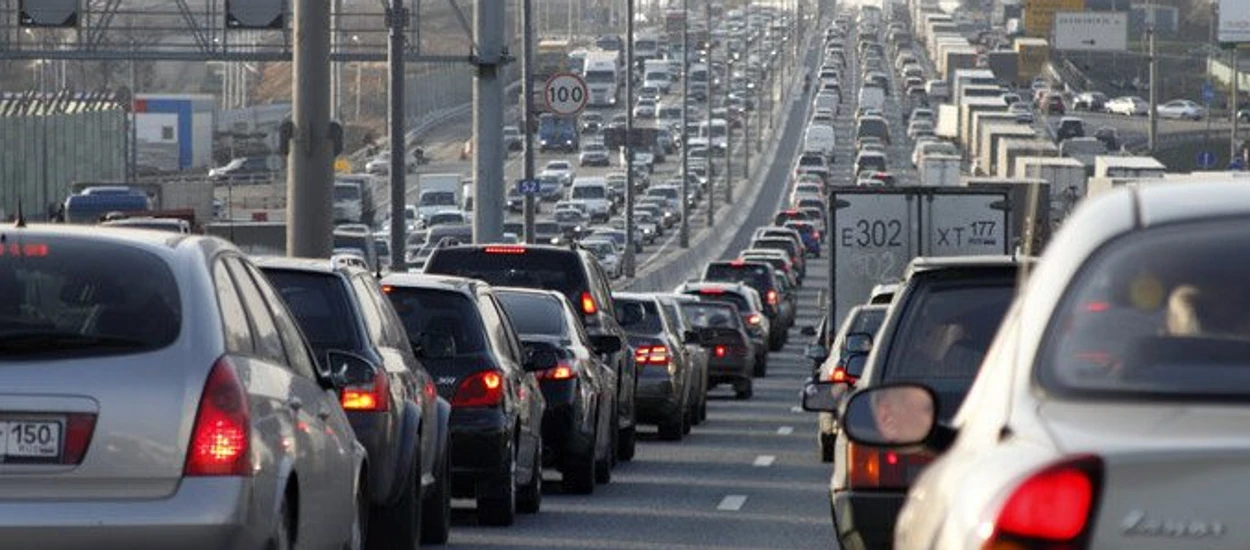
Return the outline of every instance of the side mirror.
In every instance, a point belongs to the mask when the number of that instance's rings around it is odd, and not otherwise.
[[[844,367],[847,375],[853,380],[857,380],[862,376],[867,364],[868,353],[852,353],[847,356],[844,362]]]
[[[326,353],[326,360],[329,376],[329,381],[333,384],[334,388],[340,390],[347,387],[368,385],[373,383],[377,373],[377,368],[367,359],[355,353],[339,350],[331,350]]]
[[[806,326],[801,327],[800,331],[801,335],[806,336],[810,336],[814,337],[817,333],[815,326],[806,325]]]
[[[878,386],[856,393],[847,402],[841,421],[842,428],[851,442],[878,447],[903,447],[919,445],[929,440],[937,425],[936,413],[937,399],[934,391],[925,386],[911,383]]]
[[[547,370],[558,367],[559,357],[556,349],[549,344],[543,343],[526,343],[525,346],[526,355],[523,367],[526,372],[535,372]]]
[[[845,350],[854,353],[867,353],[871,350],[873,342],[872,335],[865,333],[853,333],[847,335],[845,343]]]
[[[847,391],[847,387],[845,384],[830,382],[809,382],[804,385],[801,395],[801,405],[804,410],[810,412],[823,412],[836,413],[840,401]]]
[[[646,314],[645,310],[642,304],[635,302],[621,302],[617,304],[617,322],[623,326],[630,326],[639,323],[645,318]]]
[[[807,345],[803,356],[817,362],[824,362],[828,357],[828,352],[824,346],[817,344]]]
[[[455,341],[452,335],[444,333],[432,333],[428,332],[421,334],[418,344],[414,348],[414,352],[419,358],[434,359],[444,359],[456,356],[456,349]]]
[[[590,337],[591,343],[596,353],[606,355],[614,354],[618,352],[622,349],[622,342],[619,337],[611,335],[598,335]]]

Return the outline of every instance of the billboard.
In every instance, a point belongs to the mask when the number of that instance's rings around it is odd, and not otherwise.
[[[1029,37],[1044,38],[1050,39],[1053,29],[1055,12],[1072,12],[1085,10],[1085,0],[1025,0],[1023,12],[1023,20],[1025,35]]]
[[[1243,0],[1220,0],[1218,14],[1219,18],[1218,39],[1220,43],[1250,43],[1250,2]]]
[[[1128,21],[1128,14],[1124,12],[1064,12],[1054,13],[1054,48],[1058,50],[1098,51],[1127,51]]]

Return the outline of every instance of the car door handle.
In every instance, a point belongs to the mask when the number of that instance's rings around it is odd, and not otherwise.
[[[303,406],[303,402],[298,398],[292,396],[287,403],[289,408],[295,411],[299,411]]]
[[[331,415],[330,410],[324,408],[318,411],[317,416],[320,420],[327,420]]]

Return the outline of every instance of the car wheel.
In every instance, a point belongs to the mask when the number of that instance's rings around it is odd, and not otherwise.
[[[673,417],[665,420],[658,425],[659,439],[666,441],[680,441],[685,433],[686,413],[682,408],[674,413]]]
[[[750,399],[753,395],[753,381],[749,379],[735,383],[734,387],[735,395],[735,399],[742,400]]]
[[[602,485],[610,483],[612,479],[612,472],[613,462],[616,451],[611,441],[609,441],[603,457],[595,462],[595,483]]]
[[[820,433],[818,437],[818,444],[822,463],[832,463],[834,460],[835,438],[835,434]]]
[[[277,520],[274,526],[274,531],[269,538],[267,546],[267,550],[293,550],[294,532],[296,520],[285,497],[281,502],[279,507]]]
[[[618,437],[617,456],[620,461],[630,461],[634,458],[636,451],[636,426],[632,426],[625,428],[618,429]]]
[[[755,363],[753,374],[754,377],[761,378],[765,377],[767,372],[767,354],[763,354],[762,356],[758,357]]]
[[[369,493],[365,488],[364,475],[362,471],[360,485],[361,489],[357,491],[353,522],[348,542],[344,546],[351,550],[363,550],[366,546],[368,539],[368,529],[371,509]],[[292,528],[287,531],[291,534],[290,548],[293,548],[296,537],[298,517],[290,516],[292,523]]]
[[[418,449],[414,457],[408,484],[396,505],[381,509],[374,517],[374,525],[371,531],[378,534],[371,540],[378,545],[393,544],[407,548],[416,547],[422,531],[421,523],[423,518],[422,503],[420,497],[421,485],[420,453]]]
[[[565,465],[562,481],[562,489],[567,493],[585,495],[593,494],[597,475],[596,471],[598,463],[596,452],[598,434],[596,428],[596,433],[592,438],[588,450],[581,455],[573,458]]]
[[[531,480],[518,490],[517,507],[518,512],[525,514],[537,514],[541,509],[543,478],[542,474],[543,456],[543,446],[540,440],[536,447]]]
[[[511,453],[511,457],[508,474],[504,482],[503,494],[477,498],[477,507],[479,523],[483,525],[505,527],[514,524],[517,508],[516,504],[517,488],[517,466],[515,452]]]
[[[421,537],[422,544],[442,545],[448,541],[451,525],[450,469],[448,457],[444,456],[439,462],[436,472],[439,477],[422,506],[423,510]]]

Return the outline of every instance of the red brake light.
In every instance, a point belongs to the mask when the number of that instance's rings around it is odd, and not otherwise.
[[[497,406],[501,403],[503,396],[502,376],[497,371],[481,371],[468,376],[460,384],[452,402],[452,407],[492,407]]]
[[[654,366],[667,367],[669,363],[668,347],[661,345],[655,346],[642,346],[636,349],[635,354],[635,361],[638,366]]]
[[[512,254],[517,255],[526,253],[526,248],[519,246],[489,246],[485,248],[485,252],[489,254]]]
[[[714,347],[714,354],[716,358],[722,358],[726,356],[726,347],[722,345],[718,345]]]
[[[202,393],[188,448],[184,476],[244,476],[251,474],[250,447],[250,416],[247,395],[232,364],[223,357],[215,363],[209,374]]]
[[[29,258],[40,257],[47,257],[49,250],[48,245],[43,243],[35,243],[20,245],[17,243],[9,243],[7,247],[0,245],[0,256],[29,257]]]
[[[88,413],[73,413],[66,415],[66,441],[61,463],[68,465],[78,465],[84,457],[91,441],[96,421],[96,415]]]
[[[538,372],[535,376],[541,381],[560,381],[572,379],[576,377],[576,373],[573,369],[571,364],[565,361],[560,361],[556,367]]]
[[[831,373],[830,372],[829,381],[832,382],[838,383],[845,382],[849,382],[850,378],[846,371],[843,367],[835,367]]]
[[[383,293],[389,294],[393,292],[394,288],[392,285],[383,285],[382,284],[381,289]]]
[[[993,533],[986,545],[1000,542],[1043,542],[1048,543],[1073,542],[1086,535],[1101,480],[1103,465],[1101,459],[1095,456],[1080,456],[1051,466],[1031,475],[1016,487],[998,514]]]
[[[745,260],[741,259],[735,259],[730,262],[730,266],[735,267],[740,267],[745,266]]]
[[[598,311],[597,305],[592,295],[588,292],[583,292],[580,297],[581,307],[584,314],[589,315],[595,315]]]
[[[931,455],[914,453],[906,454],[848,443],[847,448],[848,464],[847,471],[848,489],[897,489],[906,488],[922,469],[934,459]]]
[[[751,313],[746,319],[747,324],[752,325],[760,325],[762,321],[761,315],[757,313]]]
[[[704,288],[699,290],[699,294],[710,295],[720,295],[724,294],[724,290],[719,288]]]
[[[346,411],[358,411],[375,412],[388,411],[390,403],[389,388],[389,382],[387,374],[384,369],[378,369],[372,382],[366,385],[350,386],[341,391],[340,400],[342,408]]]
[[[1104,312],[1108,311],[1110,308],[1110,304],[1106,302],[1091,302],[1086,305],[1086,310],[1093,313]]]
[[[776,290],[771,289],[768,290],[766,295],[767,297],[767,301],[769,305],[777,305],[778,301],[778,294]]]

